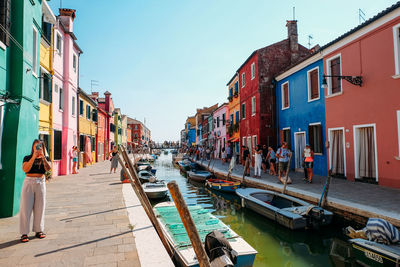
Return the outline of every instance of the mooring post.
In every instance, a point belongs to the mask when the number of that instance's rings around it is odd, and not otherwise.
[[[242,180],[242,183],[245,184],[245,177],[247,170],[249,167],[250,162],[250,158],[249,155],[246,159],[244,169]]]
[[[168,183],[168,188],[170,192],[185,228],[191,242],[200,266],[203,267],[209,267],[210,265],[208,257],[206,253],[199,235],[194,222],[184,199],[182,195],[176,182],[172,181]]]
[[[292,156],[292,152],[291,154],[290,152],[289,159],[287,167],[285,176],[284,185],[282,192],[283,195],[284,193],[285,195],[286,191],[287,184],[289,171],[290,169],[290,165]]]
[[[328,171],[328,176],[325,183],[321,197],[321,198],[318,204],[320,207],[324,207],[326,203],[328,194],[329,188],[331,181],[331,171]]]

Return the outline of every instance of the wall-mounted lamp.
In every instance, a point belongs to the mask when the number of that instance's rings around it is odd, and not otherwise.
[[[354,85],[362,86],[362,76],[348,76],[330,75],[323,75],[322,88],[324,88],[324,89],[328,87],[327,84],[326,77],[329,77],[336,78],[339,80],[343,79],[349,82]]]
[[[278,82],[274,79],[276,78],[273,78],[269,87],[272,89],[274,89],[277,83]]]

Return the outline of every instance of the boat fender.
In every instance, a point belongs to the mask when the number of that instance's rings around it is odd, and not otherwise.
[[[221,189],[221,185],[219,185],[218,188]]]
[[[241,204],[242,208],[245,208],[245,202],[244,198],[241,198]]]
[[[205,249],[208,256],[210,260],[211,267],[232,267],[236,265],[237,259],[237,251],[233,250],[229,242],[221,232],[215,230],[209,233],[208,233],[205,239]]]

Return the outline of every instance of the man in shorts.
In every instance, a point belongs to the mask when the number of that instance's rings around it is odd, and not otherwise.
[[[279,180],[282,181],[281,178],[283,176],[281,175],[286,176],[286,172],[289,162],[289,157],[291,154],[290,150],[287,147],[287,143],[285,142],[283,142],[281,147],[277,150],[276,157],[278,158],[279,166],[279,170],[278,174],[279,176]]]

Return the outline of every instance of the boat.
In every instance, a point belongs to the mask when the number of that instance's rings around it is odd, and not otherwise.
[[[184,161],[178,161],[177,163],[180,170],[185,172],[189,170],[190,168],[190,166],[188,162]]]
[[[199,266],[194,250],[191,245],[190,241],[180,217],[174,203],[172,202],[163,202],[154,206],[154,210],[163,232],[168,242],[174,250],[175,259],[179,266]],[[240,267],[248,266],[252,266],[256,255],[257,251],[252,247],[241,237],[216,217],[208,210],[203,208],[200,205],[188,206],[188,207],[202,241],[204,243],[206,235],[212,231],[217,230],[222,233],[229,242],[233,250],[237,251],[237,263],[234,265]]]
[[[360,238],[355,239],[350,239],[349,241],[352,245],[354,257],[356,261],[364,266],[400,266],[400,243],[388,245]]]
[[[153,182],[157,180],[155,176],[150,172],[146,170],[143,170],[138,172],[138,177],[141,183]]]
[[[150,182],[143,184],[143,189],[149,199],[159,199],[163,198],[167,195],[168,189],[166,183],[163,181],[157,181],[155,182]]]
[[[235,193],[236,189],[240,188],[241,183],[239,182],[235,182],[226,180],[218,179],[210,179],[206,180],[206,186],[210,188],[215,190],[224,192]]]
[[[177,150],[173,150],[172,149],[171,154],[176,155],[178,154],[178,151]]]
[[[256,212],[292,230],[310,228],[317,228],[323,225],[327,225],[331,223],[333,217],[333,213],[324,209],[297,198],[271,191],[253,188],[247,188],[245,189],[237,189],[236,193],[241,199],[242,207],[247,207]]]
[[[206,180],[207,179],[211,177],[211,173],[207,171],[195,170],[190,170],[192,171],[188,171],[187,174],[189,179],[199,182],[205,182]]]
[[[168,150],[164,150],[164,155],[168,155]]]

